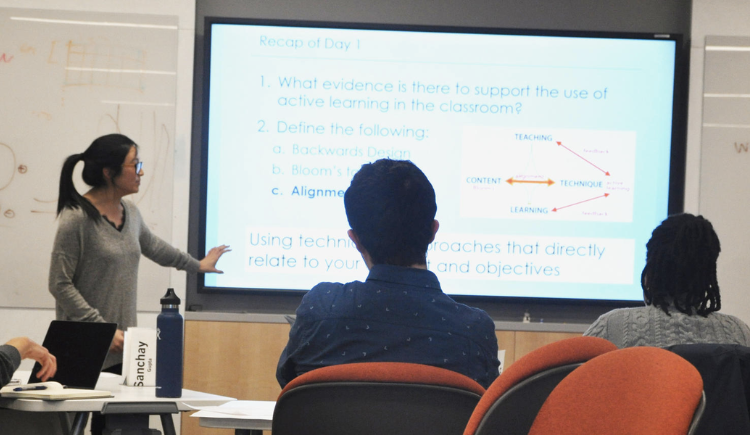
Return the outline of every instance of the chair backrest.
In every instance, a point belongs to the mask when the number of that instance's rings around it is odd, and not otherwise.
[[[707,401],[705,410],[695,433],[697,435],[733,435],[750,434],[750,348],[745,346],[724,344],[686,344],[671,346],[666,349],[681,356],[694,365],[703,378],[704,388]]]
[[[596,337],[576,337],[552,343],[530,352],[508,367],[489,387],[477,406],[465,430],[463,435],[479,435],[492,434],[515,435],[527,434],[539,410],[549,394],[564,377],[584,362],[604,353],[616,350],[616,346],[607,340]]]
[[[277,435],[357,435],[406,433],[410,434],[461,435],[472,412],[485,390],[477,383],[464,375],[444,369],[419,364],[376,362],[372,363],[355,363],[325,367],[306,373],[291,381],[281,392],[274,412],[272,434]]]
[[[597,434],[620,435],[685,435],[699,418],[703,394],[703,384],[699,373],[689,362],[675,354],[660,348],[646,347],[633,347],[606,353],[585,363],[562,380],[549,396],[540,410],[528,435],[568,435]]]

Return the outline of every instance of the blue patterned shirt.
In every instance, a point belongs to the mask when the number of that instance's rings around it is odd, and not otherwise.
[[[374,265],[365,282],[335,283],[320,283],[305,295],[297,311],[297,317],[291,329],[288,343],[280,358],[277,369],[277,379],[282,388],[291,380],[304,373],[321,367],[339,364],[361,362],[407,362],[424,364],[444,368],[466,375],[486,388],[498,375],[497,342],[494,322],[484,311],[455,302],[442,292],[437,277],[429,270],[385,265]]]

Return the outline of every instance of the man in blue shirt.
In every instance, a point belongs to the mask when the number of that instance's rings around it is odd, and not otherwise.
[[[354,177],[344,196],[346,213],[351,229],[347,232],[370,270],[366,282],[334,283],[320,283],[304,296],[277,368],[277,379],[282,387],[299,375],[324,366],[358,362],[412,362],[444,368],[461,373],[473,379],[486,388],[498,375],[497,343],[493,321],[484,311],[457,303],[442,292],[438,279],[426,266],[426,252],[439,227],[438,221],[434,219],[437,209],[433,187],[422,171],[409,161],[383,159],[363,165]]]

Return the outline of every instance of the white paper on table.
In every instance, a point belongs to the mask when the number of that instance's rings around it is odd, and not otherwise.
[[[499,366],[499,375],[500,373],[501,375],[504,370],[505,366],[505,356],[506,350],[504,349],[502,350],[498,350],[498,359],[500,363]]]
[[[232,418],[262,420],[272,420],[276,401],[243,401],[239,400],[226,403],[218,406],[195,407],[184,404],[190,408],[199,411],[192,414],[191,417],[218,418]]]

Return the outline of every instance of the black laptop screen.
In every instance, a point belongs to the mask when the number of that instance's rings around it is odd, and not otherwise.
[[[64,321],[52,321],[45,337],[43,344],[57,359],[57,371],[54,377],[48,380],[58,382],[67,387],[75,388],[94,389],[106,357],[117,327],[117,323],[103,323]],[[42,369],[40,364],[36,362],[28,383],[42,382],[35,375]]]

